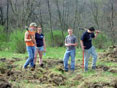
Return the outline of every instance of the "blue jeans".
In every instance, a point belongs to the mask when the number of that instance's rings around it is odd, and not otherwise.
[[[95,68],[96,67],[97,55],[95,49],[95,47],[93,46],[89,49],[85,49],[84,54],[84,67],[86,72],[88,69],[88,61],[91,54],[93,58],[92,63],[92,68]]]
[[[28,46],[26,47],[28,54],[28,58],[25,63],[24,66],[24,68],[28,68],[26,67],[30,64],[31,67],[34,67],[34,60],[35,50],[35,46]]]
[[[69,56],[71,56],[71,70],[75,70],[75,49],[73,50],[66,50],[65,54],[64,55],[64,69],[67,70],[68,70],[68,64]]]

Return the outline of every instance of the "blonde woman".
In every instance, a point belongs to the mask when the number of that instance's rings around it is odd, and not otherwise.
[[[37,54],[39,54],[39,64],[42,68],[43,66],[42,60],[43,52],[46,52],[46,47],[44,34],[43,36],[42,32],[42,28],[40,27],[38,27],[35,34],[36,46],[35,59],[34,61],[36,64]]]
[[[31,23],[28,31],[25,32],[25,36],[24,39],[26,43],[26,47],[28,54],[28,58],[25,63],[24,65],[24,69],[26,69],[29,64],[31,64],[29,65],[33,68],[35,68],[34,60],[35,50],[35,32],[37,25],[36,23]]]

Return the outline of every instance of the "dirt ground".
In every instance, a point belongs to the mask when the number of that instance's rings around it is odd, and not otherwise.
[[[64,72],[63,67],[63,62],[59,60],[54,60],[49,58],[49,59],[43,61],[44,65],[43,67],[39,67],[39,65],[36,65],[36,67],[34,71],[30,71],[32,70],[29,68],[25,69],[27,70],[22,69],[22,65],[19,70],[16,68],[20,65],[15,65],[14,62],[22,60],[19,58],[14,58],[9,60],[5,58],[1,58],[0,61],[0,88],[22,88],[22,86],[18,85],[16,85],[12,82],[19,83],[22,81],[20,80],[27,80],[27,83],[38,84],[47,84],[44,88],[56,88],[59,86],[68,86],[65,88],[117,88],[117,74],[115,77],[111,76],[106,76],[101,73],[105,72],[109,72],[115,74],[117,73],[117,67],[115,66],[108,66],[101,64],[103,65],[98,65],[96,69],[97,73],[93,75],[87,76],[89,77],[84,77],[82,69],[81,64],[76,65],[77,70],[73,73],[69,72],[68,73]],[[112,62],[116,63],[117,61],[117,46],[111,46],[113,47],[109,47],[104,53],[99,54],[99,60],[105,62]],[[73,74],[74,76],[71,75]],[[54,72],[53,70],[54,68]],[[39,88],[41,88],[40,86]]]
[[[109,47],[107,50],[104,50],[104,53],[100,53],[99,56],[99,58],[103,60],[104,61],[108,61],[117,62],[117,45]]]

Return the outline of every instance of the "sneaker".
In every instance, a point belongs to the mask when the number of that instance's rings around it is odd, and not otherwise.
[[[45,65],[41,64],[40,63],[40,67],[43,67]]]
[[[33,68],[37,67],[36,66],[36,64],[34,64]]]
[[[96,66],[92,66],[92,69],[95,70],[96,68]]]
[[[87,72],[88,70],[88,68],[85,68],[84,71]]]
[[[64,70],[64,72],[68,72],[68,70]]]
[[[35,69],[36,68],[31,68],[31,71],[34,71]]]

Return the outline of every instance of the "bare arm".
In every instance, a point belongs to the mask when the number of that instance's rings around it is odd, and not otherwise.
[[[36,47],[36,44],[35,35],[32,36],[33,42],[35,45]]]
[[[80,40],[81,47],[84,52],[84,45],[82,40]]]
[[[77,43],[68,43],[70,44],[65,43],[65,45],[66,47],[71,46],[77,46],[79,44]]]
[[[24,40],[25,42],[30,41],[32,41],[32,39],[28,39],[28,34],[29,34],[26,30]]]
[[[96,32],[95,37],[93,38],[97,38],[97,37],[100,32],[99,30],[94,31]]]
[[[43,40],[44,46],[44,51],[46,51],[46,47],[45,38],[45,36]]]
[[[25,32],[25,36],[24,40],[25,42],[29,42],[32,41],[35,45],[36,47],[35,35],[33,36],[30,35],[30,39],[28,39],[29,32],[27,32],[29,31]]]
[[[65,46],[67,47],[72,45],[70,44],[68,44],[66,38],[65,41]]]
[[[71,46],[77,46],[79,44],[77,43],[73,43],[75,44],[71,44]]]
[[[66,47],[71,46],[71,44],[67,44],[65,41],[65,45]]]
[[[65,39],[65,45],[66,47],[71,46],[77,46],[78,44],[76,40],[75,43],[67,43]]]

